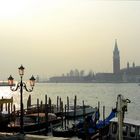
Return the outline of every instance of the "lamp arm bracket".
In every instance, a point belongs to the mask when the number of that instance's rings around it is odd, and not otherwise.
[[[33,90],[33,86],[32,89],[27,89],[27,87],[25,83],[23,81],[23,85],[24,89],[28,92],[32,92]]]
[[[17,91],[20,86],[20,83],[18,83],[14,89],[13,86],[10,86],[11,91]]]

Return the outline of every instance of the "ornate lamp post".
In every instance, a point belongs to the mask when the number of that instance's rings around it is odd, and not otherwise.
[[[23,118],[24,114],[23,109],[23,89],[24,89],[28,92],[32,92],[33,90],[33,88],[35,84],[35,78],[33,76],[29,79],[30,81],[30,83],[31,89],[27,89],[27,87],[25,83],[24,83],[22,79],[24,74],[24,69],[25,69],[22,65],[17,69],[19,69],[20,81],[20,83],[19,81],[16,87],[17,88],[12,88],[14,82],[14,78],[10,75],[9,79],[8,77],[8,82],[10,86],[10,89],[13,91],[18,91],[16,90],[20,89],[20,133],[24,134],[22,133],[24,133],[23,124],[24,126]]]

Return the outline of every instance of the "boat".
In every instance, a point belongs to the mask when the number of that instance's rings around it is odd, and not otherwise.
[[[76,106],[76,111],[73,110],[75,110],[74,107],[75,106],[70,106],[69,109],[70,107],[69,111],[67,108],[66,112],[64,112],[65,119],[67,119],[71,118],[85,116],[83,117],[90,115],[88,114],[92,114],[93,113],[94,115],[97,110],[97,108],[94,108],[90,106],[84,106],[84,108],[83,110],[83,106]],[[52,132],[53,136],[58,137],[72,137],[77,135],[77,126],[76,122],[71,126],[72,125],[66,126],[66,123],[64,128],[62,125],[61,127],[53,128]]]
[[[12,86],[10,85],[9,85],[8,81],[0,81],[0,86]],[[15,86],[15,84],[11,85],[14,86]]]
[[[99,134],[102,134],[102,136],[106,136],[108,134],[109,128],[110,120],[115,117],[116,113],[116,109],[112,109],[111,113],[109,115],[106,119],[102,120],[98,120],[99,118],[99,113],[98,111],[91,116],[86,117],[85,121],[81,122],[78,124],[77,124],[76,128],[77,126],[77,133],[78,137],[84,140],[88,138],[89,139],[99,138]]]
[[[46,130],[47,127],[50,132],[52,128],[58,126],[62,125],[61,124],[61,118],[56,116],[54,113],[48,113],[48,122],[46,122],[46,118],[45,113],[35,113],[31,114],[28,114],[23,117],[24,125],[24,133],[27,134],[45,134]],[[16,117],[15,121],[13,121],[8,124],[7,131],[10,132],[19,132],[20,130],[20,117]],[[48,126],[45,125],[49,124],[48,125]]]
[[[7,127],[7,125],[10,121],[11,116],[10,112],[12,111],[10,107],[12,106],[13,102],[13,97],[9,98],[9,99],[1,97],[3,98],[1,99],[0,100],[0,130]]]
[[[123,138],[125,140],[140,140],[140,121],[138,120],[131,119],[127,118],[124,118],[123,122],[123,126],[122,130]],[[111,121],[109,128],[109,132],[107,136],[108,139],[113,140],[117,140],[118,136],[118,118],[116,117],[110,120],[110,123]]]
[[[140,140],[140,121],[136,121],[127,119],[125,119],[125,113],[127,110],[127,104],[131,102],[129,99],[125,99],[120,93],[117,97],[117,101],[115,111],[116,109],[116,112],[114,118],[110,113],[110,115],[107,120],[107,124],[106,126],[106,121],[104,122],[106,127],[108,127],[108,131],[103,127],[100,129],[99,129],[98,133],[92,136],[91,139],[92,140],[94,140],[96,138],[104,140],[136,140]],[[117,119],[116,117],[117,114]]]
[[[8,124],[10,121],[10,114],[6,111],[1,111],[0,114],[0,130],[6,128]]]
[[[65,117],[68,118],[80,117],[84,115],[87,116],[85,115],[94,114],[92,113],[96,112],[97,108],[96,107],[94,108],[88,105],[85,105],[83,109],[83,106],[78,105],[78,107],[77,105],[75,110],[74,107],[75,106],[69,106],[69,110],[68,108],[65,113]]]
[[[53,128],[52,133],[54,137],[72,137],[76,135],[76,132],[74,128],[68,128],[70,127],[65,128],[61,127],[56,127],[58,128]]]

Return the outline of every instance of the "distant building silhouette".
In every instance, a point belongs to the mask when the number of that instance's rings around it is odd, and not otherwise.
[[[135,63],[133,63],[131,67],[129,65],[129,68],[127,63],[127,68],[124,68],[120,70],[120,74],[122,75],[123,79],[126,79],[122,82],[140,82],[140,66],[135,66]]]
[[[135,63],[133,61],[133,68],[135,68]]]
[[[118,74],[120,71],[120,56],[117,43],[117,40],[115,40],[115,47],[113,53],[113,72],[114,74]]]
[[[85,73],[84,70],[81,70],[80,73],[80,77],[83,77]]]
[[[56,82],[78,83],[78,82],[83,83],[85,82],[90,83],[88,82],[110,83],[128,82],[140,82],[140,66],[135,66],[135,63],[133,62],[131,67],[129,64],[129,62],[127,62],[126,68],[120,69],[120,53],[118,47],[117,40],[115,40],[115,44],[113,52],[113,73],[98,73],[94,74],[94,71],[93,73],[91,69],[87,75],[84,74],[84,70],[79,71],[78,69],[72,70],[65,76],[59,76],[51,77],[49,81],[47,82]]]
[[[129,62],[127,62],[127,69],[129,69]]]

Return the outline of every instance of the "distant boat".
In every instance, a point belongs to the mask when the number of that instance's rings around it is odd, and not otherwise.
[[[0,81],[0,86],[10,86],[8,82],[9,81]],[[11,85],[14,86],[15,86],[15,84]]]

